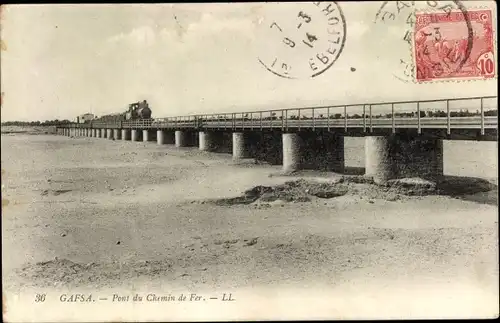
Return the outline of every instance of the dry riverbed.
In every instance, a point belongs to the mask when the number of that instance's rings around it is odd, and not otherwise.
[[[2,204],[3,292],[7,303],[18,294],[32,289],[55,290],[71,289],[110,290],[231,290],[256,295],[261,291],[301,291],[304,309],[315,293],[327,293],[343,299],[335,317],[350,317],[389,312],[387,299],[406,300],[399,310],[416,300],[432,302],[427,312],[412,313],[418,317],[437,312],[441,316],[491,316],[498,312],[498,219],[497,184],[495,180],[448,176],[441,182],[435,183],[414,179],[395,181],[384,187],[377,186],[361,176],[344,176],[314,172],[304,172],[283,176],[278,166],[232,163],[230,156],[200,152],[193,148],[160,147],[155,144],[53,136],[9,136],[2,136]]]

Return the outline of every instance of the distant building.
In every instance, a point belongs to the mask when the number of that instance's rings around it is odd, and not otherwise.
[[[86,113],[86,114],[81,115],[77,117],[77,123],[84,123],[89,122],[95,118],[95,115],[90,113]]]

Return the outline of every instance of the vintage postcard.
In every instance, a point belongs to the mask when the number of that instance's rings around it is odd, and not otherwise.
[[[109,322],[460,318],[494,318],[499,316],[498,197],[498,98],[497,6],[494,1],[350,1],[342,2],[297,2],[1,5],[1,105],[2,289],[3,319],[7,322]]]

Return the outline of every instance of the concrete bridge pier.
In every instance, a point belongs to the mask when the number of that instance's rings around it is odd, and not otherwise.
[[[245,135],[243,132],[233,132],[232,135],[232,157],[235,161],[248,157],[248,154]]]
[[[130,137],[131,133],[130,135],[130,130],[128,129],[122,129],[121,132],[121,136],[122,140],[128,140],[132,139]]]
[[[215,151],[218,147],[222,145],[222,136],[217,136],[219,135],[215,133],[210,131],[200,131],[199,134],[199,150],[204,151]]]
[[[283,155],[283,171],[288,172],[294,171],[300,169],[301,157],[301,139],[298,133],[282,133]]]
[[[116,140],[120,140],[121,138],[121,133],[120,129],[113,129],[113,138]]]
[[[113,129],[106,129],[107,131],[107,139],[113,139]]]
[[[91,129],[90,127],[89,132],[89,137],[94,137],[94,129]]]
[[[376,184],[385,184],[389,179],[417,177],[427,179],[438,179],[443,176],[443,143],[441,139],[431,139],[405,136],[403,135],[393,135],[389,136],[369,136],[365,138],[365,175],[373,178]]]
[[[106,138],[106,129],[100,129],[100,138]]]
[[[175,146],[178,147],[185,147],[187,144],[187,133],[184,131],[177,130],[176,132],[175,130]]]
[[[138,129],[132,129],[131,132],[131,140],[134,141],[141,141],[142,139],[142,131]]]
[[[159,145],[170,144],[175,144],[175,134],[170,131],[169,131],[162,129],[158,129],[157,132],[157,142]]]

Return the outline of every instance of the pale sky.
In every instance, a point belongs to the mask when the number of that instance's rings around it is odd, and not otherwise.
[[[435,82],[424,84],[403,81],[394,75],[404,76],[401,59],[412,60],[411,48],[403,39],[408,26],[405,22],[410,9],[402,8],[394,21],[374,22],[382,2],[340,2],[346,25],[344,48],[333,65],[323,73],[313,78],[285,79],[272,74],[257,61],[259,57],[288,51],[268,26],[274,14],[279,21],[295,21],[298,9],[315,14],[321,10],[312,3],[279,4],[272,12],[268,3],[108,5],[20,5],[2,6],[1,35],[4,49],[1,54],[2,121],[20,120],[72,119],[88,111],[98,115],[124,111],[128,103],[147,98],[153,111],[153,118],[200,113],[224,112],[335,104],[365,103],[387,101],[497,95],[497,79],[462,82]],[[469,7],[489,7],[496,14],[495,2],[464,2]],[[308,55],[297,51],[296,60],[308,62]],[[394,2],[385,8],[395,13],[399,12]],[[323,26],[318,24],[320,39]],[[446,5],[452,1],[438,1]]]

